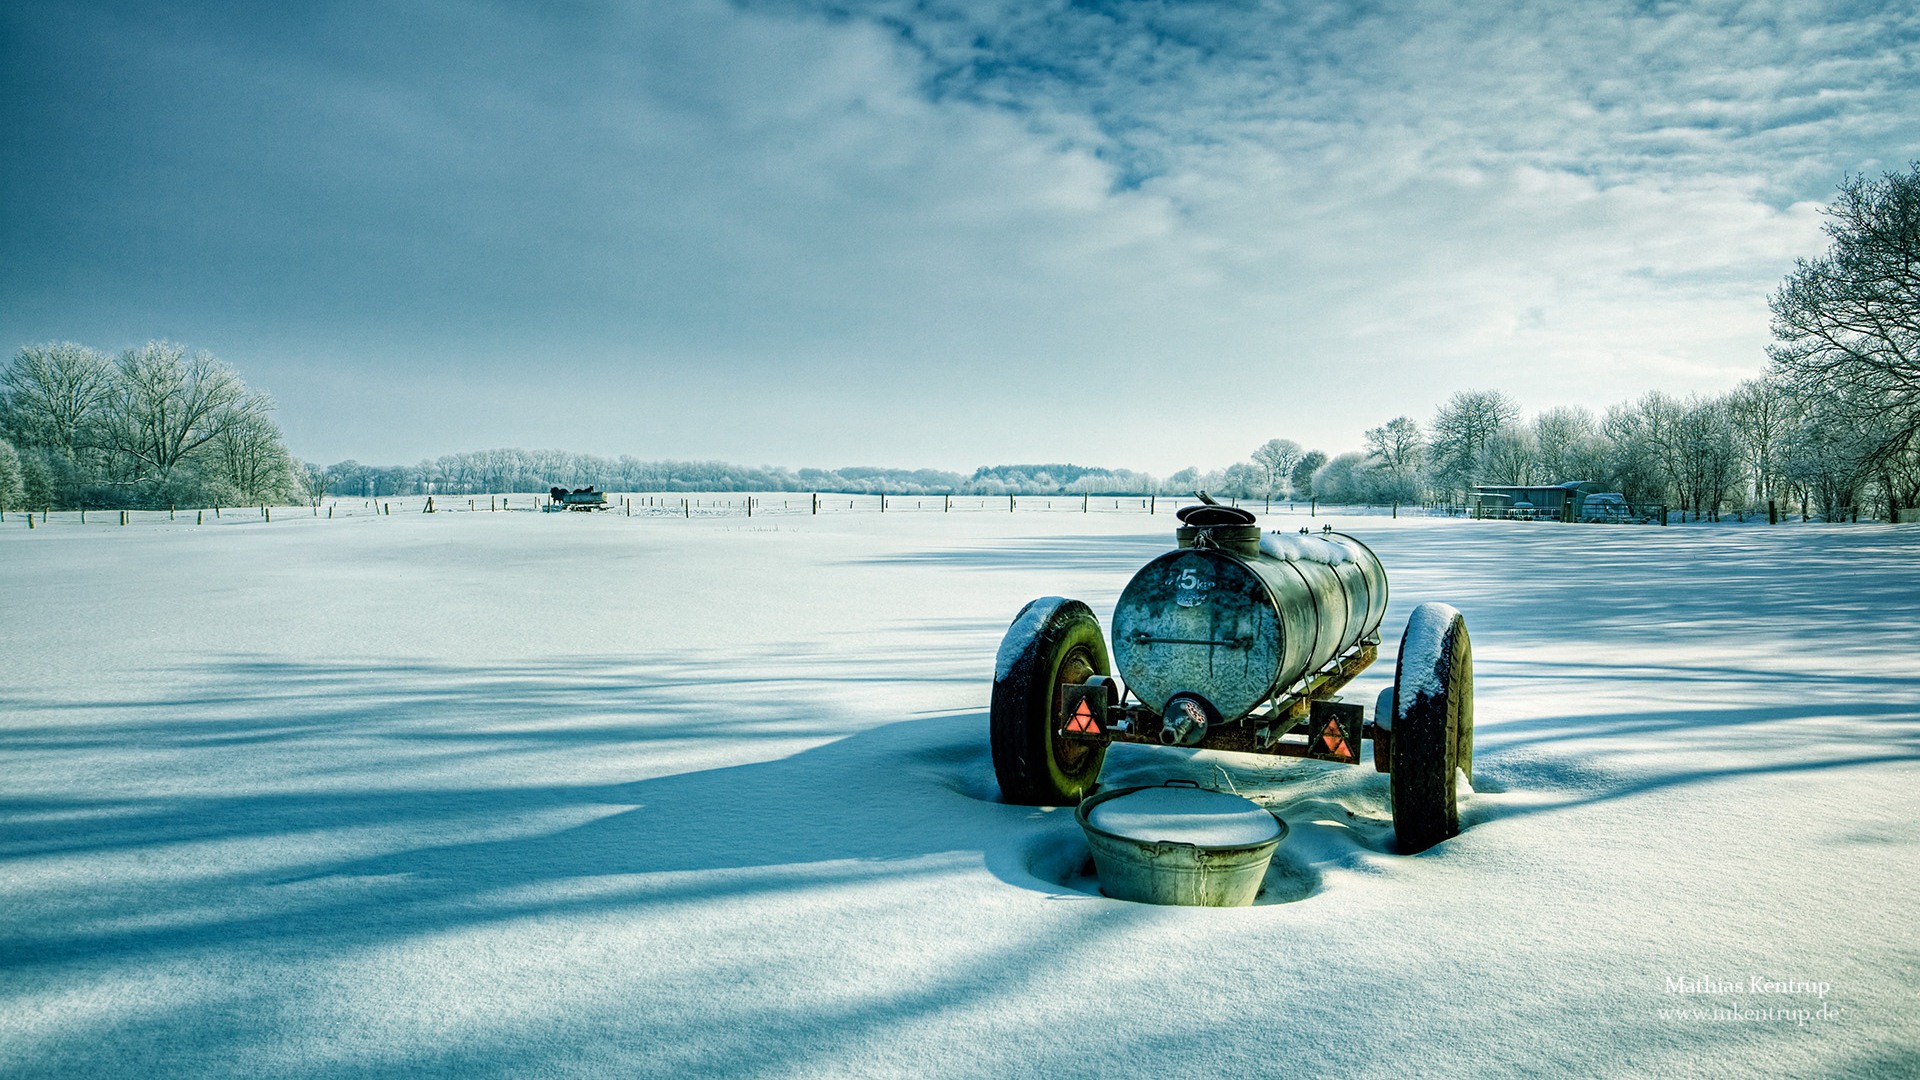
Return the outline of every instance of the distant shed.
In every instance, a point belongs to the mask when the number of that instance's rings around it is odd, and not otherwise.
[[[1592,481],[1570,481],[1558,484],[1535,486],[1480,485],[1475,487],[1468,500],[1469,515],[1478,518],[1508,518],[1573,522],[1580,519],[1586,497],[1601,491],[1602,485]]]

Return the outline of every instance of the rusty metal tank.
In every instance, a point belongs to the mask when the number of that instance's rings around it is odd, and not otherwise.
[[[1215,723],[1238,721],[1299,680],[1316,672],[1361,641],[1376,641],[1387,601],[1387,579],[1378,558],[1363,542],[1344,534],[1261,533],[1252,514],[1225,506],[1183,508],[1177,536],[1180,546],[1144,566],[1123,589],[1113,620],[1113,658],[1126,686],[1148,708],[1163,714],[1168,702],[1180,695],[1199,697],[1216,712]]]

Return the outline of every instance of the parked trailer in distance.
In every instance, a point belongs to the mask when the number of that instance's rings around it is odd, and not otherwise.
[[[550,488],[550,501],[543,509],[548,512],[567,511],[589,511],[607,509],[608,505],[605,494],[596,490],[593,486],[570,490],[558,486]]]

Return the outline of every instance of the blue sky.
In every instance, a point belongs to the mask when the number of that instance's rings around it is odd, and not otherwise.
[[[1531,409],[1727,388],[1762,367],[1768,294],[1793,261],[1821,251],[1819,206],[1844,173],[1904,168],[1920,151],[1920,16],[1895,4],[1357,3],[792,3],[52,4],[13,0],[0,14],[0,345],[70,338],[114,350],[157,336],[211,349],[276,396],[293,450],[311,460],[405,461],[462,448],[517,445],[801,466],[863,463],[960,468],[1001,461],[1064,460],[1159,471],[1226,464],[1276,435],[1334,451],[1359,447],[1363,430],[1404,412],[1422,420],[1454,389],[1500,387]]]

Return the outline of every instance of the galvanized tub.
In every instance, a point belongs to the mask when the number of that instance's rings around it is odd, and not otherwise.
[[[1164,785],[1121,788],[1093,795],[1080,803],[1075,816],[1086,835],[1105,895],[1116,899],[1164,905],[1232,907],[1252,905],[1274,853],[1287,834],[1286,823],[1248,799],[1171,780]],[[1138,795],[1153,796],[1151,804],[1129,814],[1116,801]],[[1271,824],[1271,830],[1259,827],[1260,818]]]

